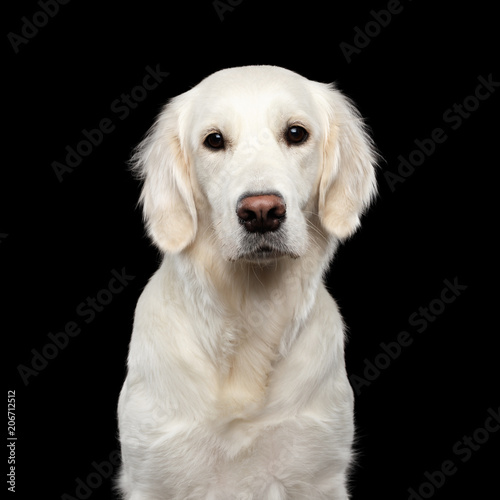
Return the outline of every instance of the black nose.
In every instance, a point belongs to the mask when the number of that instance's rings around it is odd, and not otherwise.
[[[247,231],[264,233],[270,231],[274,231],[279,228],[286,215],[286,206],[283,200],[280,196],[271,194],[248,196],[240,200],[237,206],[236,213],[240,220],[240,223],[244,225]]]

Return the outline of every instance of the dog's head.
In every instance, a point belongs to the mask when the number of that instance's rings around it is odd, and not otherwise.
[[[224,259],[261,262],[284,256],[302,257],[310,244],[310,232],[320,230],[333,237],[344,239],[353,233],[359,225],[361,213],[368,205],[375,192],[374,152],[360,116],[349,100],[332,86],[311,81],[285,69],[269,66],[250,66],[223,70],[213,74],[189,91],[173,99],[164,109],[144,141],[139,145],[133,158],[134,166],[144,181],[141,199],[149,233],[161,250],[174,253],[182,251],[202,233],[218,245]]]

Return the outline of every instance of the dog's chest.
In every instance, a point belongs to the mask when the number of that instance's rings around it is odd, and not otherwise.
[[[226,324],[221,330],[221,340],[215,369],[218,389],[216,398],[218,409],[223,415],[232,415],[238,418],[243,418],[260,409],[265,403],[268,386],[274,363],[278,357],[278,349],[282,331],[286,328],[284,324],[279,326],[275,324],[258,327],[249,318],[241,317],[236,321]]]
[[[243,418],[262,408],[265,403],[274,364],[280,359],[280,345],[298,331],[300,325],[304,324],[302,310],[282,283],[271,283],[264,287],[250,289],[240,286],[235,293],[219,293],[216,301],[200,310],[197,320],[193,322],[196,329],[193,333],[213,366],[213,378],[207,382],[211,388],[216,387],[215,396],[216,413],[237,418]]]

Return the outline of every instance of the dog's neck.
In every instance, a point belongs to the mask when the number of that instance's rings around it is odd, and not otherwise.
[[[198,317],[198,324],[206,324],[207,328],[197,334],[197,340],[212,362],[218,375],[222,401],[226,401],[227,412],[244,415],[252,408],[257,409],[264,401],[269,376],[275,363],[285,356],[305,323],[314,304],[318,285],[335,247],[334,243],[330,241],[326,259],[324,250],[315,243],[305,259],[284,257],[265,265],[222,261],[216,249],[208,245],[194,245],[179,255],[173,257],[177,261],[175,266],[184,285],[183,292],[192,314]]]

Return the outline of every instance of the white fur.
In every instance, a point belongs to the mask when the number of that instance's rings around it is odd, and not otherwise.
[[[252,66],[219,71],[168,104],[134,156],[135,167],[144,181],[142,199],[148,232],[165,255],[161,266],[148,284],[138,302],[128,361],[128,374],[121,393],[118,411],[123,463],[118,486],[126,500],[207,499],[347,499],[346,478],[353,437],[353,398],[344,367],[344,330],[338,308],[321,281],[339,241],[356,231],[361,213],[375,192],[374,153],[360,117],[350,102],[332,86],[311,81],[285,69],[268,66]],[[277,232],[249,234],[236,216],[236,203],[243,193],[280,193],[286,204],[286,218]],[[302,145],[289,145],[284,139],[285,130],[294,124],[304,127],[310,135]],[[224,150],[211,150],[203,144],[208,133],[221,132],[225,140]],[[262,242],[278,253],[259,257],[258,250]]]

